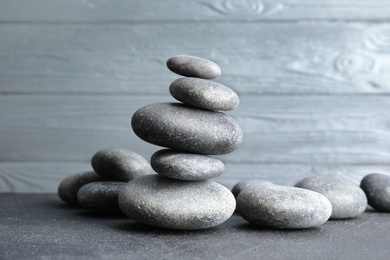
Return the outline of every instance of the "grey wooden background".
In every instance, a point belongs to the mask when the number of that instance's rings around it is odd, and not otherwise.
[[[232,87],[240,96],[242,102],[236,110],[229,112],[240,124],[244,132],[244,142],[238,150],[221,158],[226,164],[226,173],[216,180],[230,187],[239,180],[258,178],[289,185],[308,175],[334,175],[347,177],[358,184],[363,175],[373,172],[390,173],[390,5],[388,0],[263,0],[220,0],[216,1],[160,0],[139,1],[73,0],[0,0],[0,192],[54,192],[63,178],[76,172],[90,169],[89,160],[97,150],[107,147],[126,147],[148,158],[159,148],[142,141],[135,136],[130,127],[131,116],[139,108],[152,102],[173,101],[168,92],[169,83],[179,77],[167,70],[165,60],[176,54],[196,55],[213,60],[222,67],[222,75],[217,81]]]

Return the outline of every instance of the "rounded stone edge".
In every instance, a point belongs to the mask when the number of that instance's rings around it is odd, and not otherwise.
[[[357,217],[363,213],[366,209],[368,204],[366,195],[364,191],[357,185],[349,181],[342,178],[337,177],[321,176],[309,176],[297,182],[294,186],[295,187],[301,188],[314,191],[319,193],[325,196],[331,202],[332,206],[332,214],[330,219],[334,220],[343,219],[349,219]],[[330,181],[334,184],[339,184],[344,185],[347,187],[352,188],[356,191],[355,195],[360,196],[362,200],[355,212],[348,214],[340,212],[339,207],[334,208],[338,203],[340,199],[339,197],[333,195],[333,193],[330,193],[323,189],[323,184],[321,187],[317,186],[315,188],[306,186],[308,185],[304,183],[308,181],[313,181],[320,180],[326,182],[328,186]],[[346,194],[350,196],[350,193]]]
[[[210,60],[203,58],[195,56],[187,55],[178,55],[171,57],[166,61],[166,65],[169,70],[174,73],[182,76],[202,78],[205,79],[213,79],[218,78],[221,74],[221,69],[218,64]],[[200,69],[198,68],[194,70],[194,63],[203,63],[203,65]]]
[[[104,179],[94,171],[86,171],[84,172],[80,172],[69,176],[62,180],[58,186],[57,193],[61,200],[70,205],[80,205],[77,198],[77,194],[80,188],[85,185],[89,183],[100,181],[104,181]]]
[[[127,149],[123,148],[117,148],[114,147],[110,148],[105,148],[100,150],[93,155],[91,159],[91,165],[95,172],[99,175],[108,180],[115,181],[127,182],[133,179],[141,176],[150,174],[152,171],[151,167],[149,163],[144,157],[137,153]],[[135,167],[132,164],[135,160],[137,165],[142,165],[142,167]],[[108,158],[107,154],[111,154],[111,161],[107,160]],[[125,162],[121,164],[118,163],[118,160],[122,160]],[[132,167],[134,169],[128,169]]]
[[[370,206],[378,211],[385,212],[390,212],[390,191],[386,190],[390,190],[390,186],[388,186],[383,182],[379,182],[384,186],[382,187],[377,187],[377,185],[373,186],[371,182],[373,177],[374,178],[380,178],[381,180],[385,179],[389,184],[390,182],[390,175],[388,175],[377,173],[372,173],[365,176],[364,177],[361,181],[360,186],[361,188],[365,193],[367,197],[368,203]],[[388,200],[384,202],[383,201],[383,196],[387,196]],[[380,198],[380,202],[378,201],[377,196],[381,197]],[[384,193],[386,194],[381,194]]]
[[[160,175],[171,179],[187,181],[199,181],[211,179],[220,176],[225,170],[225,164],[221,160],[205,155],[178,151],[170,149],[163,149],[155,152],[151,157],[150,162],[153,169],[156,172]],[[181,155],[180,154],[197,157],[203,157],[215,162],[217,167],[216,167],[215,171],[204,176],[197,176],[187,171],[183,174],[183,169],[176,169],[176,171],[180,171],[180,173],[175,173],[175,170],[160,161],[165,159],[160,157],[169,156]]]

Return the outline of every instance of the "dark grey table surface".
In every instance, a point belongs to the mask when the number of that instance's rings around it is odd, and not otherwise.
[[[111,216],[90,212],[80,208],[70,207],[62,203],[56,194],[0,194],[0,259],[390,259],[390,214],[379,213],[371,209],[356,219],[329,221],[319,228],[304,230],[275,230],[260,228],[249,224],[235,213],[228,221],[215,228],[197,231],[179,231],[156,228],[140,224],[121,215]]]

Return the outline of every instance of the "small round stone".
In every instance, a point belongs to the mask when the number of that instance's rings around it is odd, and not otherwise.
[[[104,179],[99,175],[92,171],[87,171],[89,172],[82,172],[66,177],[60,184],[58,188],[58,194],[61,199],[68,204],[73,205],[79,205],[78,199],[77,198],[77,194],[80,188],[85,185],[92,182],[103,181]]]
[[[98,211],[113,212],[121,210],[118,205],[118,197],[119,193],[123,188],[126,183],[124,182],[94,182],[85,185],[79,189],[77,196],[80,205],[88,209]]]
[[[179,103],[159,103],[147,105],[141,108],[134,113],[131,124],[136,135],[145,141],[153,144],[181,151],[206,155],[225,154],[229,153],[236,149],[241,144],[243,137],[242,130],[233,118],[221,112],[210,111],[193,107]]]
[[[119,206],[124,213],[131,218],[137,221],[148,225],[171,229],[192,230],[209,228],[220,224],[227,220],[233,213],[235,209],[235,201],[234,197],[228,189],[217,183],[209,181],[201,181],[197,182],[176,180],[170,179],[155,174],[140,177],[126,184],[119,196]]]
[[[184,76],[201,78],[206,79],[213,79],[219,77],[221,74],[221,70],[219,66],[215,63],[209,60],[193,56],[183,55],[177,55],[179,56],[172,57],[167,60],[167,67],[173,72],[180,75]]]
[[[386,212],[390,212],[390,176],[388,175],[374,173],[366,176],[362,179],[360,188],[361,187],[367,196],[368,204],[374,208],[379,211]]]
[[[318,192],[322,194],[329,199],[332,205],[332,212],[331,219],[342,219],[353,218],[358,216],[364,212],[367,206],[367,199],[365,194],[362,189],[358,186],[345,180],[338,178],[334,177],[312,176],[313,177],[308,177],[298,182],[294,187],[298,187]]]
[[[151,167],[148,161],[140,155],[134,152],[121,148],[109,148],[98,151],[92,158],[91,161],[92,168],[100,175],[108,180],[117,181],[129,181],[137,177],[149,174],[151,173]]]
[[[247,187],[241,191],[237,197],[237,210],[245,220],[253,224],[265,227],[284,229],[300,229],[316,227],[321,225],[329,219],[332,211],[332,207],[328,199],[319,193],[308,190],[293,187],[274,185],[261,185],[261,188],[255,185]]]
[[[169,90],[172,96],[179,101],[197,107],[210,110],[220,110],[225,111],[235,109],[239,104],[239,98],[237,94],[231,89],[219,83],[208,80],[196,78],[179,78],[171,83]]]
[[[225,169],[223,162],[215,158],[204,155],[195,154],[191,153],[186,153],[168,149],[163,149],[153,154],[151,158],[151,165],[154,170],[161,175],[169,178],[181,180],[196,181],[204,180],[216,177],[223,173]]]
[[[232,189],[232,193],[236,198],[238,195],[244,188],[252,186],[268,185],[272,185],[272,183],[268,181],[264,180],[260,180],[254,179],[253,180],[243,181],[238,182]]]

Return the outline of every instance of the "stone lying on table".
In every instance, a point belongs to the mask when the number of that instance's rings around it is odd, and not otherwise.
[[[228,189],[217,183],[209,181],[183,181],[166,178],[156,174],[151,175],[142,176],[127,183],[119,196],[119,205],[122,211],[129,217],[139,222],[153,226],[172,229],[191,230],[208,228],[219,225],[228,219],[233,213],[235,209],[235,201],[234,197]]]
[[[145,106],[137,110],[132,117],[131,125],[136,135],[145,141],[153,144],[186,152],[210,155],[230,153],[237,148],[241,144],[243,137],[242,130],[233,118],[221,112],[210,111],[193,107],[179,103],[157,103]]]
[[[66,177],[60,184],[58,188],[58,194],[61,199],[68,204],[73,205],[79,205],[78,199],[77,198],[77,194],[80,188],[85,185],[92,182],[103,181],[104,179],[93,171],[89,171],[87,172],[82,172]]]
[[[92,158],[91,161],[92,168],[100,175],[108,180],[117,181],[129,181],[137,177],[149,174],[151,173],[151,167],[148,161],[138,154],[129,150],[121,148],[109,148],[98,151]]]
[[[254,180],[242,181],[238,182],[232,189],[232,193],[236,198],[238,195],[244,188],[252,186],[257,186],[261,187],[261,185],[272,185],[272,183],[268,181],[264,180],[252,179]]]
[[[237,94],[231,89],[223,85],[213,81],[196,78],[179,78],[171,83],[169,90],[172,96],[179,101],[197,107],[210,110],[221,110],[225,111],[235,109],[239,104],[239,98]]]
[[[80,188],[77,195],[78,200],[81,206],[88,209],[98,211],[103,211],[107,213],[120,211],[118,204],[118,197],[119,193],[123,188],[126,182],[114,182],[109,181],[105,182],[95,182],[87,184]]]
[[[358,186],[345,180],[338,178],[334,177],[312,176],[313,177],[308,177],[298,182],[294,187],[298,187],[318,192],[322,194],[329,199],[332,205],[332,212],[331,219],[342,219],[353,218],[358,216],[364,212],[367,206],[367,198],[363,190]]]
[[[221,74],[221,70],[219,66],[215,63],[209,60],[193,56],[185,55],[177,55],[179,56],[172,57],[167,60],[167,67],[173,72],[180,75],[184,76],[201,78],[206,79],[213,79],[219,77]]]
[[[390,176],[382,174],[373,173],[366,176],[362,179],[360,187],[362,188],[366,195],[368,200],[368,204],[377,210],[385,212],[390,212]]]
[[[181,180],[198,181],[213,178],[218,176],[224,172],[225,168],[223,162],[215,158],[209,156],[189,153],[186,153],[168,149],[163,149],[153,154],[151,158],[151,165],[154,170],[159,174],[165,177]]]
[[[260,184],[260,187],[253,185],[247,187],[242,190],[237,197],[237,210],[245,220],[253,224],[264,227],[284,229],[300,229],[316,227],[321,225],[329,219],[332,211],[332,207],[328,199],[319,193],[304,189],[292,187],[275,185],[271,184],[266,185]]]

